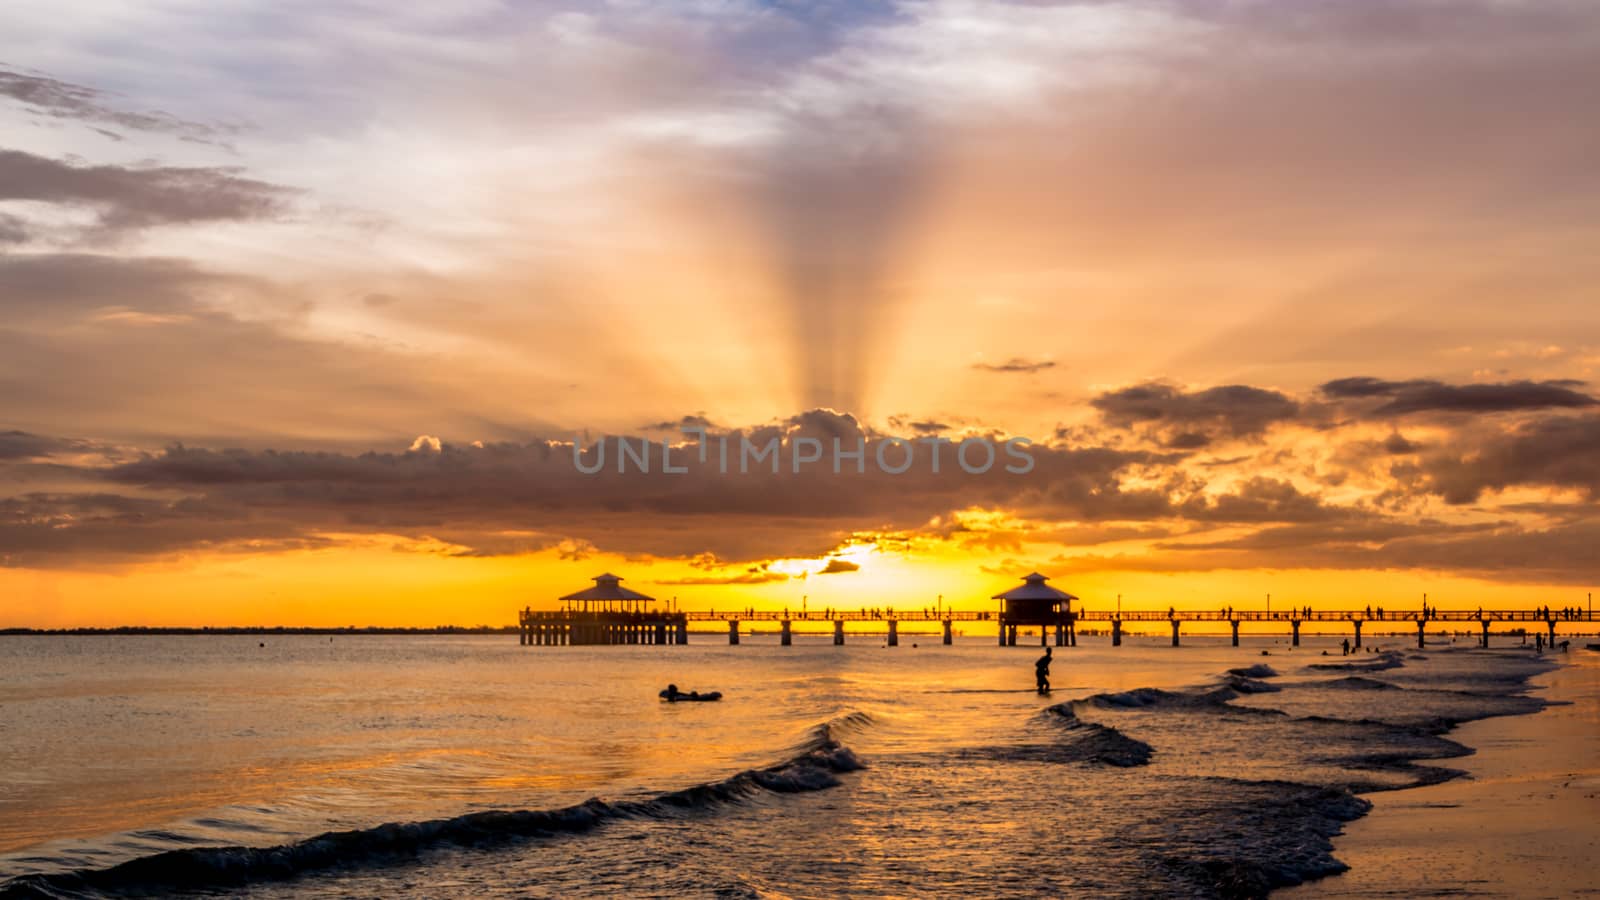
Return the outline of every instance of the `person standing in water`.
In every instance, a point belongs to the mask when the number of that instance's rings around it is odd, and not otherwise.
[[[1050,692],[1049,669],[1052,659],[1052,648],[1046,647],[1045,654],[1036,661],[1036,686],[1039,694],[1046,694]]]

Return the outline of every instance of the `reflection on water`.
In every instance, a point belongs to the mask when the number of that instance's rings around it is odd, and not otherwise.
[[[749,640],[742,646],[522,648],[502,637],[266,637],[204,637],[12,638],[0,642],[0,767],[0,875],[55,877],[11,882],[12,891],[167,883],[264,894],[378,895],[422,887],[441,894],[701,893],[890,896],[945,890],[991,895],[1052,893],[1245,895],[1339,870],[1327,838],[1367,806],[1355,793],[1435,781],[1451,774],[1434,761],[1464,752],[1443,734],[1454,721],[1538,709],[1519,687],[1545,664],[1516,651],[1447,651],[1323,658],[1316,642],[1294,652],[1265,641],[1239,649],[1198,639],[1180,650],[1135,640],[1120,648],[1083,646],[1057,654],[1052,697],[1031,692],[1033,650],[997,648],[987,642],[895,649],[800,639],[789,649]],[[665,683],[726,694],[719,704],[662,704],[655,695]],[[353,832],[336,840],[303,840],[333,830]]]

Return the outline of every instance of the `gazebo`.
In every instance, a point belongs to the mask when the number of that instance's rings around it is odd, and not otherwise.
[[[565,609],[587,613],[592,612],[643,612],[647,604],[655,602],[653,598],[620,586],[621,577],[608,573],[592,578],[595,583],[593,587],[561,597]]]
[[[1055,625],[1057,646],[1075,646],[1075,617],[1070,604],[1079,597],[1047,585],[1048,576],[1034,572],[1024,576],[1023,584],[990,598],[1001,601],[999,639],[1001,646],[1015,646],[1018,626],[1040,626],[1041,646],[1046,643],[1047,627]]]
[[[684,614],[651,609],[654,598],[620,586],[622,578],[609,572],[592,578],[595,583],[592,587],[561,597],[562,609],[536,611],[527,606],[519,614],[520,641],[524,645],[613,645],[618,644],[681,645],[687,643],[687,618]]]

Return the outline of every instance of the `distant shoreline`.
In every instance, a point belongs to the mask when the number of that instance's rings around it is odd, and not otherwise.
[[[0,629],[0,636],[117,636],[146,635],[157,636],[190,635],[252,636],[267,635],[446,635],[469,634],[494,635],[516,635],[516,626],[484,626],[388,627],[373,626],[361,627],[301,627],[279,626],[237,627],[185,627],[133,626],[62,628],[58,629],[12,628]]]

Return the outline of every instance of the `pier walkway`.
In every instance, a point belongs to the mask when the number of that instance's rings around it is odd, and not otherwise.
[[[743,623],[766,622],[779,624],[782,645],[791,645],[795,623],[831,623],[835,645],[845,644],[846,623],[872,623],[871,633],[884,633],[888,646],[898,645],[900,623],[941,623],[943,644],[952,644],[955,623],[995,622],[1000,646],[1015,646],[1020,626],[1006,621],[1005,613],[928,607],[915,609],[877,608],[803,610],[717,609],[698,611],[599,612],[522,610],[519,614],[519,637],[523,645],[608,644],[686,644],[689,623],[725,623],[730,644],[738,644]],[[1172,646],[1179,646],[1184,623],[1228,623],[1234,646],[1238,646],[1241,627],[1250,622],[1288,628],[1293,645],[1298,647],[1303,623],[1339,623],[1353,632],[1353,648],[1362,647],[1363,627],[1370,623],[1414,623],[1419,647],[1425,646],[1428,626],[1476,622],[1481,630],[1481,645],[1487,648],[1493,624],[1521,625],[1524,632],[1542,625],[1554,645],[1560,624],[1591,624],[1599,621],[1590,610],[1576,607],[1505,610],[1481,609],[1386,609],[1375,606],[1354,610],[1328,610],[1305,607],[1286,609],[1141,610],[1083,609],[1066,612],[1043,626],[1031,621],[1025,627],[1039,626],[1041,646],[1047,643],[1053,629],[1055,646],[1076,646],[1078,627],[1084,623],[1108,624],[1113,646],[1121,646],[1125,623],[1169,623]]]

